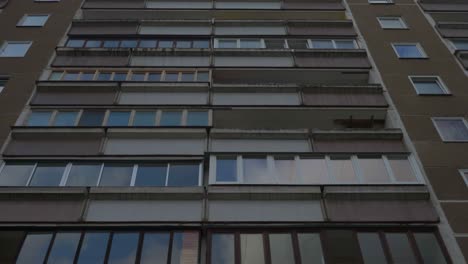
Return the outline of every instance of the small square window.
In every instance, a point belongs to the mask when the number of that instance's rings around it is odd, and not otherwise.
[[[446,118],[443,117],[439,118],[433,118],[433,121],[437,130],[443,141],[468,141],[468,129],[466,121],[462,118],[455,117],[453,118]]]
[[[416,91],[419,95],[440,95],[449,94],[449,93],[442,81],[436,76],[432,77],[430,76],[426,77],[422,76],[421,77],[415,76],[410,76],[410,79]]]
[[[468,40],[452,40],[452,43],[454,47],[458,50],[468,50]]]
[[[28,27],[40,27],[44,26],[48,19],[49,15],[25,15],[19,22],[17,26]]]
[[[406,44],[392,44],[393,47],[399,59],[400,58],[424,58],[428,57],[426,55],[419,44],[415,43],[410,43]]]
[[[383,29],[407,29],[407,25],[406,24],[401,17],[379,17],[377,18],[380,24]]]
[[[468,169],[462,169],[464,170],[460,170],[460,172],[464,181],[468,188]]]
[[[66,47],[75,48],[80,48],[84,46],[85,42],[85,40],[70,39],[70,41],[69,39],[66,45]]]
[[[0,50],[0,57],[24,57],[32,44],[32,42],[16,42],[9,41],[5,42]]]

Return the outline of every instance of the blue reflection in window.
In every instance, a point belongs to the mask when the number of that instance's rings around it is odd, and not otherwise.
[[[167,166],[166,164],[162,164],[160,165],[140,165],[138,168],[135,184],[135,186],[165,186],[166,184]]]
[[[27,124],[29,126],[48,126],[52,113],[51,111],[35,111],[30,114]]]
[[[107,123],[107,126],[128,126],[130,116],[130,112],[116,111],[112,111],[109,116]]]
[[[105,256],[109,237],[109,233],[86,233],[83,240],[81,247],[80,253],[78,259],[78,264],[103,264]]]
[[[156,114],[155,112],[151,112],[137,111],[135,114],[133,122],[133,126],[155,126],[155,120]]]
[[[168,186],[176,186],[180,187],[189,186],[199,186],[199,164],[170,164],[169,177],[168,182]]]
[[[54,121],[54,126],[74,126],[77,116],[78,112],[74,111],[74,112],[69,111],[71,112],[61,112],[57,113],[57,114]]]
[[[76,252],[81,235],[81,233],[57,233],[55,237],[54,241],[47,263],[52,264],[73,263]]]
[[[181,124],[182,111],[163,111],[161,119],[160,126],[180,126]]]
[[[233,182],[237,181],[237,160],[234,158],[230,159],[226,158],[220,158],[222,159],[217,159],[216,166],[216,182]]]
[[[165,263],[167,263],[169,244],[170,233],[145,233],[144,236],[143,244],[140,263],[142,264]]]
[[[190,111],[188,112],[187,121],[187,126],[208,126],[208,112],[206,111]]]
[[[109,256],[108,263],[128,264],[135,263],[135,261],[137,250],[139,235],[138,233],[114,233],[112,240],[111,248]]]
[[[20,253],[16,262],[16,264],[23,264],[42,263],[46,255],[52,236],[53,235],[49,233],[47,234],[31,233],[27,235],[27,236],[22,246]]]

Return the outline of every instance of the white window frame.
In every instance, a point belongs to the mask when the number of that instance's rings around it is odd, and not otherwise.
[[[432,117],[431,119],[433,123],[433,124],[437,131],[439,135],[443,142],[468,142],[468,138],[465,140],[456,140],[446,139],[437,125],[436,121],[439,120],[462,120],[462,121],[467,129],[468,129],[468,124],[467,120],[463,117]]]
[[[228,48],[220,48],[219,45],[219,41],[228,40],[235,40],[236,42],[236,49],[240,49],[241,47],[241,40],[246,40],[250,39],[255,40],[259,40],[260,42],[260,49],[265,49],[266,47],[265,42],[263,38],[215,38],[214,43],[214,48],[223,49],[230,49]],[[250,48],[241,48],[244,49],[252,49]]]
[[[377,19],[382,29],[394,29],[396,30],[407,29],[409,28],[406,22],[402,17],[394,16],[384,16],[382,17],[377,17]],[[382,22],[385,20],[393,20],[391,19],[397,20],[399,21],[402,26],[403,27],[386,27]]]
[[[411,75],[407,77],[409,78],[409,80],[411,83],[414,89],[418,95],[432,95],[437,96],[446,95],[450,95],[451,93],[443,81],[440,77],[441,76],[431,75]],[[415,83],[418,79],[421,80],[428,79],[426,80],[433,79],[434,79],[444,93],[440,94],[436,94],[420,93],[417,88]]]
[[[1,47],[0,48],[0,57],[9,58],[22,58],[26,56],[28,52],[31,47],[33,42],[31,41],[4,41]],[[23,56],[4,56],[3,53],[8,46],[8,45],[12,45],[10,44],[28,44],[28,46]]]
[[[342,50],[342,49],[337,47],[336,41],[344,41],[342,40],[348,41],[352,41],[354,47],[352,48],[355,49],[359,48],[355,39],[307,39],[308,50],[309,49],[320,49],[318,48],[314,48],[313,45],[313,41],[331,41],[332,43],[333,48],[331,49],[335,49]]]
[[[468,169],[459,169],[459,173],[461,174],[462,178],[464,181],[467,187],[468,187]]]
[[[17,24],[17,27],[44,27],[47,22],[50,16],[49,14],[25,14],[19,21]],[[37,25],[23,25],[23,24],[26,20],[26,19],[31,16],[45,16],[46,18],[43,24]]]
[[[427,59],[428,57],[420,43],[405,43],[399,42],[397,43],[391,43],[391,45],[395,53],[399,59]],[[410,46],[415,46],[418,50],[421,55],[421,57],[402,57],[398,52],[395,46],[395,45]]]

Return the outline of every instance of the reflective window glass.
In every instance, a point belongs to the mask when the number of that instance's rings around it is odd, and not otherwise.
[[[383,249],[380,240],[378,233],[358,233],[358,238],[359,244],[364,261],[365,264],[383,263],[387,263]]]
[[[161,73],[149,73],[148,77],[148,81],[157,82],[161,81]]]
[[[263,239],[261,234],[240,234],[241,257],[241,264],[260,264],[265,263],[263,243]]]
[[[116,81],[125,81],[127,78],[127,73],[125,72],[126,73],[120,72],[116,72],[113,77],[113,80]]]
[[[209,40],[194,40],[193,43],[193,48],[210,48],[210,44]]]
[[[142,111],[136,111],[135,114],[133,121],[133,126],[155,126],[156,114],[156,112]]]
[[[141,40],[139,43],[139,47],[142,48],[156,48],[157,46],[157,41],[155,40]]]
[[[85,45],[85,47],[90,48],[99,48],[101,46],[102,42],[103,41],[97,40],[88,40]]]
[[[288,44],[288,47],[291,49],[306,49],[308,48],[308,44],[307,40],[303,39],[289,39],[287,40]]]
[[[208,112],[206,111],[189,111],[187,117],[187,126],[208,126]]]
[[[296,181],[296,164],[294,158],[275,158],[275,168],[278,179],[280,184],[294,184]]]
[[[240,42],[240,48],[253,49],[257,49],[262,48],[262,44],[260,39],[241,39]]]
[[[104,260],[106,252],[109,237],[109,233],[85,233],[82,243],[77,263],[80,264],[100,263],[104,263]]]
[[[49,15],[25,15],[18,25],[21,26],[44,26],[46,22],[48,19]]]
[[[307,233],[298,233],[298,239],[300,252],[302,263],[310,263],[325,264],[322,249],[321,242],[319,234]]]
[[[285,47],[285,40],[281,39],[265,39],[264,41],[267,49],[284,49]]]
[[[13,163],[7,162],[4,166],[0,173],[0,186],[26,186],[29,179],[34,168],[34,164],[18,163]]]
[[[145,79],[145,73],[135,73],[135,71],[132,75],[131,80],[134,81],[144,81]]]
[[[72,39],[68,40],[68,41],[66,46],[69,47],[74,48],[78,48],[83,47],[83,46],[85,42],[85,40],[79,40]]]
[[[271,176],[268,171],[267,166],[267,162],[266,158],[243,158],[243,168],[244,184],[254,184],[271,183]]]
[[[207,72],[198,72],[197,75],[197,81],[204,82],[208,82],[209,80],[209,73]]]
[[[468,129],[463,119],[459,118],[453,119],[455,118],[446,119],[442,118],[438,118],[433,120],[441,136],[444,141],[468,141]]]
[[[141,258],[140,263],[143,264],[166,263],[168,258],[169,245],[170,233],[145,233],[144,235],[143,244],[141,252]]]
[[[195,73],[193,73],[183,72],[181,77],[181,81],[184,82],[193,82],[194,80]]]
[[[96,186],[97,184],[102,165],[100,164],[73,164],[69,173],[66,185],[69,186]]]
[[[50,119],[52,115],[52,111],[33,111],[29,116],[27,123],[27,126],[48,126],[49,124]]]
[[[2,46],[0,50],[0,57],[24,57],[32,44],[32,42],[5,42]]]
[[[354,170],[353,165],[350,159],[331,159],[330,162],[335,180],[338,183],[355,183],[358,181]]]
[[[407,264],[418,263],[415,258],[414,253],[410,244],[406,233],[387,233],[386,236],[387,241],[391,254],[394,263],[403,263]]]
[[[390,179],[384,164],[383,160],[380,158],[360,158],[358,159],[362,174],[362,178],[365,183],[386,183],[390,182]]]
[[[393,175],[397,182],[416,182],[418,181],[410,163],[410,162],[407,158],[389,157],[388,158],[388,159]]]
[[[333,49],[334,47],[332,41],[333,40],[312,40],[312,47],[315,49]]]
[[[301,179],[304,184],[324,184],[329,183],[328,169],[325,158],[300,158],[299,164]]]
[[[181,111],[163,111],[162,114],[160,124],[160,126],[179,126],[181,125],[181,121],[182,113]]]
[[[51,73],[49,77],[49,80],[61,80],[62,78],[63,72],[55,72],[55,71]]]
[[[75,124],[78,113],[79,112],[73,111],[61,111],[56,114],[53,125],[56,126],[74,126]]]
[[[294,258],[294,254],[291,235],[289,234],[269,234],[269,241],[271,256],[271,263],[276,264],[293,263],[295,262]]]
[[[411,77],[411,80],[415,89],[416,89],[417,93],[422,95],[425,94],[447,94],[448,92],[444,87],[437,77]]]
[[[217,158],[216,167],[216,182],[236,182],[237,180],[237,160],[234,156],[233,158]]]
[[[112,238],[112,242],[108,260],[109,264],[115,263],[118,264],[134,264],[136,259],[137,249],[139,237],[139,233],[114,233]]]
[[[90,81],[94,79],[94,77],[95,73],[93,72],[83,72],[80,76],[80,80],[85,81]]]
[[[379,17],[378,19],[380,24],[382,28],[387,29],[403,29],[407,28],[407,27],[403,20],[399,17]]]
[[[356,49],[355,44],[353,40],[335,40],[335,44],[337,49]]]
[[[224,39],[226,40],[218,40],[218,48],[237,48],[237,40],[233,39],[234,40],[228,40]]]
[[[183,187],[190,186],[199,186],[199,164],[170,164],[169,172],[168,185],[169,186]]]
[[[174,73],[166,72],[165,76],[164,81],[169,82],[176,82],[178,81],[179,73]]]
[[[235,264],[234,239],[234,234],[213,234],[211,238],[211,263],[228,264]]]
[[[108,72],[100,72],[98,75],[97,80],[100,81],[110,81],[111,79],[112,73]]]
[[[167,172],[167,165],[165,164],[162,164],[158,165],[139,165],[137,173],[135,182],[135,186],[165,186],[166,184]]]
[[[18,257],[15,264],[24,264],[41,263],[44,261],[50,242],[52,237],[52,233],[29,233],[25,239]]]
[[[120,41],[109,40],[105,40],[107,41],[104,41],[103,47],[108,48],[118,48],[120,43]]]
[[[425,57],[423,53],[421,51],[417,44],[392,44],[399,58],[421,58]]]
[[[414,233],[415,240],[419,250],[423,258],[425,264],[446,264],[447,262],[435,235],[432,233]]]
[[[127,112],[121,111],[111,111],[108,118],[107,122],[107,126],[128,126],[129,123],[130,113],[128,110]]]
[[[468,50],[468,40],[452,40],[452,42],[458,51],[459,50]]]
[[[80,73],[78,72],[65,72],[64,76],[63,74],[62,80],[71,81],[73,81],[78,80]]]
[[[173,41],[169,40],[160,40],[158,43],[158,47],[161,48],[172,48],[173,46]]]
[[[65,169],[65,164],[38,164],[35,170],[29,186],[59,186]]]
[[[81,233],[74,232],[70,233],[62,232],[58,232],[55,237],[47,263],[50,264],[58,264],[73,263],[76,252],[81,235]]]
[[[79,121],[78,126],[101,126],[104,118],[105,112],[104,110],[84,110]]]
[[[173,235],[172,249],[171,260],[171,264],[198,264],[198,251],[199,237],[198,232],[190,232],[175,232]]]
[[[100,181],[99,186],[130,186],[133,169],[133,166],[131,165],[105,164]]]
[[[191,41],[185,41],[180,40],[176,41],[176,48],[191,48]]]
[[[138,45],[138,41],[136,40],[123,40],[122,42],[121,40],[121,44],[120,47],[123,48],[136,48]]]

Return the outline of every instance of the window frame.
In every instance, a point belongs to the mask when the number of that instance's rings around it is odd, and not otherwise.
[[[429,58],[422,46],[419,42],[409,43],[411,42],[392,42],[391,45],[398,59],[427,59]],[[416,47],[421,56],[419,57],[413,57],[415,56],[409,57],[404,57],[399,54],[396,47],[394,47],[399,45],[404,46],[412,46]]]
[[[392,0],[368,0],[368,3],[371,4],[382,4],[380,5],[394,4],[394,1]]]
[[[381,29],[390,30],[402,30],[409,29],[408,25],[404,19],[400,16],[380,16],[382,17],[377,17],[378,22],[381,27]],[[402,27],[389,27],[385,26],[382,22],[385,20],[390,20],[393,19],[398,20],[398,21]]]
[[[450,140],[445,138],[440,129],[437,125],[437,120],[461,120],[465,126],[468,132],[468,121],[463,117],[431,117],[431,118],[433,125],[438,133],[440,137],[443,142],[458,142],[462,143],[464,142],[468,142],[468,138],[464,140]]]
[[[33,41],[10,41],[6,40],[8,41],[4,41],[0,47],[0,58],[25,58],[28,53],[33,43]],[[5,56],[4,53],[8,46],[12,44],[12,45],[19,44],[26,44],[28,45],[22,56]]]
[[[18,22],[16,26],[19,27],[44,27],[45,25],[48,21],[50,17],[50,14],[25,14]],[[42,24],[30,25],[26,25],[22,24],[29,18],[27,17],[34,17],[32,16],[41,17],[46,17]]]
[[[459,169],[459,173],[461,174],[462,178],[464,181],[466,185],[467,188],[468,186],[468,169]]]
[[[424,96],[444,96],[451,95],[450,91],[445,84],[440,76],[434,75],[409,75],[408,77],[413,87],[417,94],[417,95]],[[422,93],[417,89],[415,81],[418,79],[422,81],[427,80],[434,79],[435,81],[441,89],[443,93],[439,94],[427,93]]]

